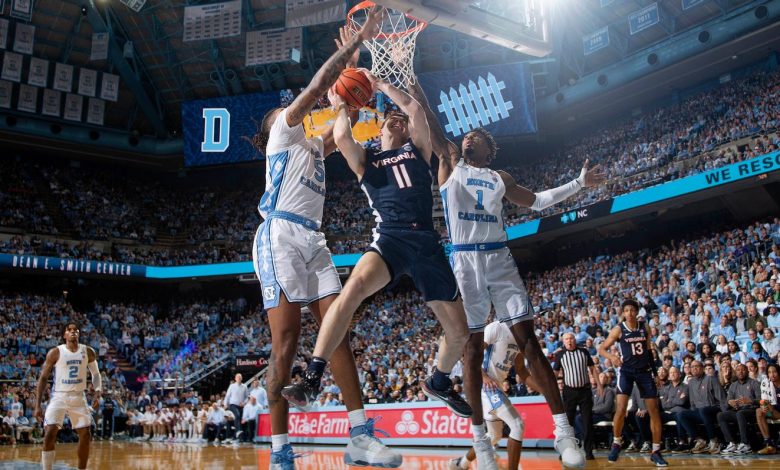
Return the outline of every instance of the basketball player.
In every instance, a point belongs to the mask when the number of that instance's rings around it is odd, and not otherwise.
[[[564,466],[580,467],[585,465],[585,455],[576,440],[573,427],[569,424],[553,371],[535,336],[533,328],[533,311],[524,285],[506,242],[507,238],[502,219],[503,197],[519,206],[539,211],[558,203],[573,195],[582,188],[599,184],[605,179],[596,166],[589,171],[586,162],[578,178],[562,186],[537,193],[518,185],[508,173],[489,169],[489,165],[496,156],[497,146],[491,134],[480,127],[466,134],[460,148],[446,138],[418,82],[410,87],[410,93],[422,103],[430,126],[434,153],[440,156],[439,180],[445,216],[453,250],[451,260],[466,312],[470,335],[464,354],[468,359],[464,373],[477,375],[479,365],[472,359],[481,357],[484,329],[493,304],[498,320],[509,324],[516,342],[527,361],[531,372],[551,409],[555,425],[555,448],[561,455]],[[479,384],[466,382],[467,397],[480,393]]]
[[[508,326],[504,323],[494,321],[485,327],[484,336],[484,357],[482,365],[483,381],[481,398],[482,398],[483,415],[487,425],[488,434],[494,447],[502,439],[504,423],[509,426],[510,430],[507,449],[509,470],[518,470],[525,424],[522,418],[507,396],[500,390],[499,385],[505,381],[513,365],[521,381],[537,390],[537,384],[526,368],[524,356],[520,351]],[[468,469],[471,463],[476,457],[474,449],[470,449],[466,455],[450,460],[449,466],[451,470]]]
[[[320,227],[325,197],[324,157],[336,150],[331,130],[321,138],[307,139],[301,122],[334,83],[350,60],[355,60],[360,42],[379,33],[380,9],[374,8],[360,32],[351,38],[344,38],[339,49],[317,72],[311,82],[287,108],[271,110],[264,118],[254,144],[266,154],[266,190],[259,204],[259,210],[264,220],[256,234],[253,252],[254,267],[262,286],[264,306],[268,312],[272,345],[267,383],[272,432],[271,469],[293,469],[296,456],[288,440],[288,404],[280,394],[282,388],[290,382],[292,366],[297,353],[301,324],[301,306],[307,304],[319,323],[342,287]],[[384,446],[374,435],[373,420],[367,420],[363,406],[357,370],[349,344],[345,339],[336,347],[333,374],[344,395],[351,428],[345,461],[366,465],[395,468],[401,465],[402,457]]]
[[[419,103],[406,93],[386,82],[380,80],[365,71],[375,89],[382,92],[401,109],[387,113],[381,128],[381,151],[366,150],[353,138],[346,105],[340,97],[331,92],[331,101],[337,104],[338,114],[334,127],[334,137],[339,149],[360,183],[376,215],[377,226],[374,230],[374,241],[355,266],[342,293],[329,309],[318,335],[312,359],[301,383],[286,387],[282,393],[292,403],[305,406],[314,402],[321,389],[321,378],[326,364],[347,332],[354,313],[363,300],[388,285],[393,284],[404,274],[409,275],[443,328],[444,338],[439,348],[437,367],[432,376],[422,384],[423,391],[431,398],[443,401],[457,416],[472,417],[472,427],[479,466],[483,469],[495,468],[494,452],[481,417],[480,390],[481,382],[481,356],[467,356],[478,373],[464,376],[466,382],[476,385],[476,394],[467,394],[473,404],[468,403],[453,389],[449,374],[462,354],[468,331],[462,304],[458,298],[457,284],[440,243],[440,236],[433,226],[432,213],[433,200],[431,166],[432,150],[429,130],[425,115]],[[334,366],[338,362],[334,356],[330,363]],[[480,410],[473,410],[476,403]]]
[[[77,452],[79,469],[86,469],[90,449],[91,433],[90,429],[93,423],[92,413],[85,396],[87,373],[89,369],[94,392],[92,408],[97,410],[102,389],[102,380],[96,359],[97,355],[93,349],[78,342],[80,333],[78,325],[71,322],[64,325],[63,336],[65,343],[48,351],[37,386],[34,416],[39,420],[43,419],[45,431],[42,455],[42,470],[51,470],[55,459],[55,445],[58,432],[62,426],[66,412],[79,438]],[[41,405],[46,383],[54,369],[54,381],[51,396],[44,416]]]
[[[658,467],[667,467],[667,463],[660,453],[662,434],[662,427],[656,383],[653,371],[652,341],[649,328],[644,320],[640,321],[638,317],[640,306],[636,300],[627,299],[622,303],[623,322],[612,329],[606,339],[598,348],[599,354],[610,361],[618,370],[616,411],[614,417],[613,442],[608,457],[609,462],[616,462],[622,446],[622,434],[628,401],[635,385],[638,387],[640,396],[644,401],[650,416],[650,424],[652,435],[652,449],[651,460]],[[608,351],[617,342],[619,349],[619,356],[613,354]]]

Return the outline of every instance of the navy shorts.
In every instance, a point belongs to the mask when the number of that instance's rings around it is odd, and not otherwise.
[[[454,301],[458,294],[457,283],[451,268],[448,262],[438,233],[428,230],[394,229],[380,229],[368,251],[376,252],[382,257],[389,270],[391,278],[390,286],[394,286],[403,275],[408,275],[413,281],[417,289],[420,290],[425,301]]]
[[[633,369],[619,368],[617,376],[617,394],[631,395],[634,385],[638,387],[641,398],[658,398],[658,393],[654,376],[650,370],[637,370]]]

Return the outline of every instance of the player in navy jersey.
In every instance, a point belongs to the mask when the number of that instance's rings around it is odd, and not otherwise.
[[[314,400],[319,392],[322,373],[335,348],[348,330],[353,314],[364,299],[405,275],[410,276],[443,327],[445,340],[440,344],[437,367],[432,377],[423,383],[423,390],[429,397],[441,400],[458,416],[469,417],[473,414],[472,406],[453,390],[449,374],[462,354],[468,331],[464,309],[458,295],[456,280],[446,259],[439,235],[433,228],[432,213],[433,201],[431,167],[432,150],[429,129],[423,109],[411,96],[386,82],[379,80],[367,73],[375,88],[388,96],[401,110],[386,113],[381,130],[381,153],[367,150],[354,140],[348,116],[348,108],[338,96],[331,94],[330,98],[337,104],[338,114],[334,127],[334,137],[339,148],[368,198],[377,218],[373,243],[356,265],[341,294],[328,311],[319,333],[312,360],[301,383],[286,387],[282,392],[289,402],[305,407]],[[488,438],[484,443],[491,457],[483,468],[494,468],[493,451]],[[481,381],[481,375],[465,379]],[[477,356],[477,368],[482,359]]]
[[[649,413],[653,441],[651,459],[658,467],[666,467],[667,463],[660,453],[662,434],[662,427],[657,390],[654,375],[654,361],[652,353],[653,345],[648,327],[644,320],[640,321],[638,317],[640,306],[637,301],[629,299],[622,303],[623,322],[613,328],[598,350],[601,356],[610,360],[617,369],[617,399],[613,433],[614,439],[608,458],[611,463],[617,461],[622,445],[622,434],[628,401],[635,385],[639,388],[640,397],[644,400]],[[618,345],[619,355],[611,354],[610,349],[614,344]]]

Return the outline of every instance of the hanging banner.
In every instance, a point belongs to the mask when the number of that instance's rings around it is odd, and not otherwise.
[[[128,59],[132,59],[134,55],[134,49],[133,42],[131,41],[126,41],[123,47],[123,58]]]
[[[120,2],[137,13],[141,11],[146,2],[146,0],[120,0]]]
[[[48,71],[49,61],[35,57],[31,57],[28,79],[28,84],[40,87],[47,87]]]
[[[3,60],[2,77],[3,79],[17,82],[21,82],[21,75],[23,59],[22,55],[11,52],[6,52]]]
[[[683,10],[687,10],[695,7],[706,2],[708,0],[681,0],[681,5]]]
[[[48,89],[44,89],[43,94],[42,108],[41,113],[48,116],[60,117],[61,99],[61,92],[54,90]]]
[[[104,125],[105,101],[97,98],[90,98],[88,102],[87,118],[87,122],[91,124],[98,125]]]
[[[285,26],[288,28],[310,26],[335,22],[341,22],[345,20],[346,16],[346,3],[342,0],[286,0],[286,7]]]
[[[0,80],[0,108],[6,108],[10,109],[11,105],[11,100],[13,88],[13,84],[11,82]]]
[[[657,3],[653,3],[642,9],[631,13],[628,18],[630,34],[633,35],[659,23],[660,19],[659,11]]]
[[[16,23],[15,37],[13,50],[20,53],[31,55],[33,52],[34,46],[35,26],[27,24]]]
[[[33,6],[34,0],[13,0],[10,16],[14,18],[29,22],[32,18]]]
[[[0,49],[7,49],[7,40],[9,25],[9,21],[6,19],[0,18]],[[0,8],[0,12],[3,10]]]
[[[97,86],[97,71],[88,69],[80,69],[79,73],[79,77],[78,94],[91,97],[95,97]]]
[[[119,76],[117,75],[107,73],[103,73],[102,79],[101,88],[100,98],[111,101],[115,102],[118,100],[119,88]]]
[[[241,16],[242,4],[241,0],[236,0],[227,2],[207,5],[187,6],[184,10],[184,26],[183,41],[187,42],[236,36],[241,35]]]
[[[33,113],[37,112],[37,94],[38,88],[28,85],[22,84],[20,86],[19,95],[17,103],[17,110]]]
[[[93,33],[92,36],[90,59],[92,61],[106,60],[108,57],[109,33]]]
[[[609,46],[609,27],[606,26],[590,34],[583,36],[583,49],[586,56]]]
[[[68,93],[65,100],[65,106],[63,115],[64,119],[75,121],[81,121],[82,117],[82,112],[83,100],[82,96],[74,94]]]
[[[53,84],[53,88],[56,90],[68,93],[72,91],[73,73],[74,69],[72,65],[57,63],[55,67],[55,72]]]
[[[302,50],[302,28],[282,29],[269,30],[248,32],[246,36],[246,66],[266,64],[289,61],[291,49]]]

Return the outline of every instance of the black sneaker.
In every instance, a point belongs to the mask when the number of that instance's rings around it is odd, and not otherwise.
[[[424,394],[433,400],[438,400],[444,402],[447,407],[456,415],[465,418],[470,418],[473,413],[471,406],[457,393],[453,389],[451,386],[447,389],[443,391],[434,390],[430,377],[423,382],[421,387]]]
[[[302,411],[307,412],[312,404],[315,402],[320,392],[320,387],[311,383],[305,379],[298,383],[289,385],[283,388],[281,392],[282,396],[290,403]]]
[[[673,454],[690,453],[692,447],[690,444],[686,443],[678,443],[677,445],[673,446],[669,451]]]

